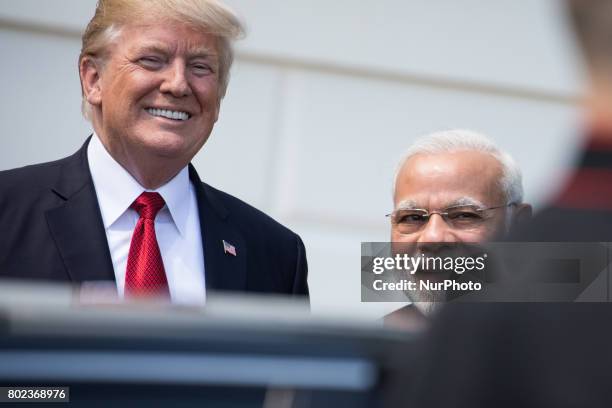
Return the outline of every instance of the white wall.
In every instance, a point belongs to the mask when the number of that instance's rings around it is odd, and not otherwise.
[[[295,230],[303,237],[308,251],[313,311],[323,313],[331,309],[376,317],[399,305],[360,304],[360,241],[387,240],[389,230],[384,215],[391,209],[390,183],[397,158],[418,135],[449,127],[473,128],[488,134],[517,159],[524,171],[527,198],[538,205],[552,189],[573,146],[578,118],[575,102],[582,84],[573,47],[558,0],[516,0],[508,3],[483,0],[380,0],[376,2],[356,0],[227,0],[246,20],[250,35],[237,45],[238,53],[229,89],[218,124],[205,148],[193,161],[204,180],[250,202]],[[3,92],[0,113],[0,170],[58,158],[75,151],[89,133],[89,124],[80,118],[80,92],[76,67],[81,32],[96,6],[94,0],[0,0],[0,88]]]

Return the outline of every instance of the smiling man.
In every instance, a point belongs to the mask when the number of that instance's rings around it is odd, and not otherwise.
[[[236,291],[308,295],[305,248],[299,237],[264,214],[235,198],[201,182],[190,161],[206,142],[218,118],[221,101],[226,91],[233,57],[232,42],[243,34],[243,27],[233,12],[216,0],[100,0],[95,13],[84,34],[79,69],[83,95],[83,113],[92,123],[94,133],[75,155],[61,160],[0,173],[0,228],[4,232],[0,247],[0,276],[73,282],[114,281],[120,297],[161,296],[183,304],[204,304],[207,290]]]
[[[391,240],[396,251],[410,250],[432,256],[463,248],[465,243],[481,243],[504,237],[515,224],[531,216],[531,206],[524,203],[521,172],[515,162],[508,154],[501,151],[485,136],[472,131],[462,130],[450,130],[430,134],[417,141],[406,153],[398,166],[394,186],[394,211],[390,214],[391,226]],[[443,291],[418,290],[407,293],[416,306],[402,309],[386,317],[387,324],[422,324],[423,316],[431,313],[446,298]],[[408,279],[420,279],[419,273],[407,276]]]

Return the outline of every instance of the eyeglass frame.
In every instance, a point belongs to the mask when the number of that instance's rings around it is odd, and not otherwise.
[[[461,204],[447,207],[441,210],[436,210],[430,211],[426,209],[420,208],[406,208],[398,210],[395,210],[391,213],[385,215],[385,217],[389,217],[393,225],[399,224],[393,221],[393,216],[396,212],[401,210],[406,211],[423,211],[426,215],[423,216],[426,221],[421,227],[421,228],[428,224],[431,217],[436,214],[440,215],[443,220],[447,225],[452,226],[452,221],[450,224],[448,219],[449,211],[455,208],[468,207],[477,207],[472,204]],[[477,208],[473,211],[480,212],[510,207],[518,204],[515,202],[511,202],[504,205],[480,208]]]

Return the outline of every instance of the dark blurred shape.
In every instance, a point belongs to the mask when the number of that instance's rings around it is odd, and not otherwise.
[[[426,408],[443,407],[469,408],[480,407],[516,408],[521,407],[609,407],[612,400],[610,382],[612,331],[609,323],[612,319],[612,309],[608,303],[582,304],[456,304],[448,305],[440,314],[427,336],[421,340],[419,351],[422,357],[416,365],[413,361],[406,362],[403,372],[394,377],[389,406]]]
[[[0,288],[0,385],[21,386],[53,385],[70,387],[70,407],[140,407],[163,406],[181,407],[194,406],[227,407],[381,407],[381,390],[393,362],[394,351],[412,342],[409,337],[354,321],[315,318],[309,313],[307,300],[302,304],[282,298],[230,297],[210,297],[206,309],[169,307],[139,303],[116,305],[83,305],[79,295],[68,286],[23,286],[8,284]]]

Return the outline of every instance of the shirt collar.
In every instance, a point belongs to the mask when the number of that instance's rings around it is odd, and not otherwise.
[[[155,190],[147,190],[136,181],[110,154],[103,145],[95,132],[89,144],[87,152],[90,170],[94,184],[105,229],[109,228],[131,205],[140,194],[145,191],[157,192],[161,195],[180,234],[184,235],[188,216],[190,187],[188,168],[184,167],[177,175],[166,184]]]

